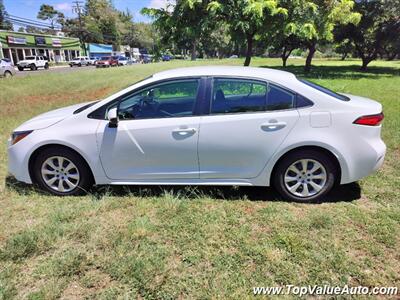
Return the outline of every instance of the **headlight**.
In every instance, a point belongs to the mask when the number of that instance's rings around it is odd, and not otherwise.
[[[11,145],[13,145],[15,144],[27,136],[34,131],[32,130],[28,131],[17,131],[12,133],[11,138]]]
[[[104,64],[108,65],[110,63],[107,61],[105,61]]]

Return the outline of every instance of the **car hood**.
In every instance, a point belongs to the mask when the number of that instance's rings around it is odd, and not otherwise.
[[[67,117],[72,115],[74,111],[91,102],[85,102],[87,103],[82,103],[50,111],[39,115],[25,122],[15,129],[14,131],[19,131],[34,130],[46,128],[55,124],[61,121]]]
[[[34,60],[22,60],[17,63],[19,64],[25,64],[35,62]]]

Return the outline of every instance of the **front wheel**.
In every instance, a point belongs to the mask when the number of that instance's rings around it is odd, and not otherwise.
[[[13,76],[11,72],[9,71],[5,71],[4,75],[6,79],[7,78],[11,78]]]
[[[23,71],[25,69],[22,67],[18,67],[19,72],[20,71]]]
[[[314,150],[300,150],[289,154],[277,165],[273,180],[274,186],[281,195],[286,199],[301,202],[307,202],[318,201],[328,193],[332,188],[337,178],[338,171],[332,159],[326,153]]]
[[[44,69],[47,69],[45,70],[49,69],[49,64],[47,62],[44,66]]]
[[[36,65],[32,64],[30,67],[31,71],[33,71],[37,70],[37,69]]]
[[[40,152],[36,159],[33,167],[33,171],[36,181],[41,188],[53,194],[61,196],[72,195],[78,195],[86,193],[89,190],[93,183],[92,177],[89,168],[83,159],[75,152],[66,148],[58,147],[46,149]]]

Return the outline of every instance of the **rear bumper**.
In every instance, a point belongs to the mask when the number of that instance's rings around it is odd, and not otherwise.
[[[352,155],[346,159],[348,163],[349,169],[348,176],[342,178],[341,183],[344,184],[356,181],[360,179],[369,175],[379,169],[383,164],[386,152],[386,146],[382,140],[378,138],[378,140],[371,141],[362,143],[362,145],[358,145],[356,151],[352,151]]]

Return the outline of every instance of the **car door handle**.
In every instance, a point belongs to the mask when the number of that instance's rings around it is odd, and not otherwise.
[[[177,133],[182,135],[185,134],[193,134],[197,131],[196,130],[195,128],[177,128],[172,131],[173,133]]]
[[[261,124],[261,127],[263,130],[270,131],[278,130],[283,128],[287,125],[286,122],[267,122],[269,123],[265,123]]]

